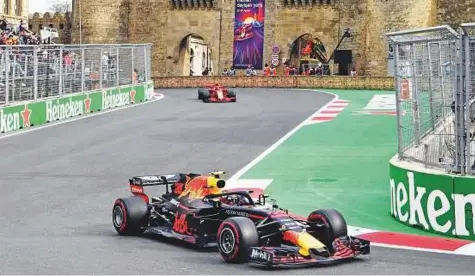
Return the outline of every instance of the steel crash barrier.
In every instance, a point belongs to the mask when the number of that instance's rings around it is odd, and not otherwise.
[[[454,237],[475,240],[475,112],[474,108],[475,96],[475,68],[473,64],[475,57],[475,23],[463,24],[457,31],[448,26],[444,26],[395,32],[386,34],[395,51],[398,146],[398,154],[390,160],[389,179],[391,203],[390,212],[393,217],[401,222],[423,230]]]
[[[149,99],[153,90],[153,83],[151,79],[151,44],[99,45],[55,45],[4,45],[0,47],[0,121],[0,132],[4,133],[89,113],[145,101]]]

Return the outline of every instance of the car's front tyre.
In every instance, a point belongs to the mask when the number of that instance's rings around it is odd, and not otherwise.
[[[320,209],[310,213],[307,219],[309,222],[313,222],[325,226],[322,228],[317,228],[311,229],[315,237],[325,244],[330,251],[334,251],[333,246],[333,242],[338,238],[346,238],[348,234],[347,224],[342,214],[338,211],[334,209]]]
[[[227,219],[222,222],[218,230],[217,237],[218,248],[222,257],[226,262],[233,263],[243,263],[248,261],[249,251],[251,247],[259,246],[259,238],[257,230],[252,220],[245,217],[233,217]]]

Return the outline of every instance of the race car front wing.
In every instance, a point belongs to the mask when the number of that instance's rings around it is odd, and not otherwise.
[[[249,263],[257,265],[265,266],[269,268],[278,267],[304,267],[322,264],[331,264],[354,258],[360,255],[366,255],[370,253],[370,241],[351,237],[352,240],[349,246],[339,246],[335,253],[329,256],[327,252],[319,252],[322,254],[313,254],[307,257],[303,256],[298,252],[299,248],[293,246],[271,247],[252,247],[249,251]]]

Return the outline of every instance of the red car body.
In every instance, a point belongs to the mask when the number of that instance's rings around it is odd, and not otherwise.
[[[236,102],[236,94],[235,92],[228,89],[221,85],[217,84],[212,84],[214,85],[206,85],[205,89],[199,89],[198,92],[198,99],[203,100],[203,102]]]

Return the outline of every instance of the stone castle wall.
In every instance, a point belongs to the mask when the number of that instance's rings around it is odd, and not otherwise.
[[[397,1],[375,0],[318,0],[313,4],[305,6],[303,1],[267,0],[265,12],[265,35],[264,62],[270,63],[272,45],[281,47],[281,57],[289,57],[289,45],[301,35],[309,33],[321,40],[331,55],[345,29],[350,27],[354,36],[346,40],[339,48],[353,50],[353,63],[360,75],[377,76],[387,76],[387,64],[388,48],[385,33],[398,30],[432,26],[445,23],[456,24],[469,21],[471,12],[475,8],[472,0],[403,0]],[[180,43],[188,34],[196,34],[202,37],[209,45],[212,51],[212,59],[216,73],[232,65],[233,45],[234,1],[215,0],[86,0],[73,1],[73,43],[79,43],[79,1],[82,5],[82,23],[83,43],[113,43],[118,42],[153,43],[153,76],[181,75],[183,70],[180,66]],[[188,7],[190,3],[208,5],[204,7]],[[277,69],[282,72],[282,65]]]
[[[29,16],[28,25],[28,29],[36,33],[40,33],[40,30],[44,27],[56,28],[58,31],[59,37],[55,43],[68,44],[71,42],[71,22],[70,13],[64,13],[66,14],[58,13],[51,14],[47,12],[43,14],[41,13],[35,13]]]
[[[28,22],[29,0],[13,1],[0,0],[0,15],[4,17],[11,24],[18,25],[22,19],[25,24],[29,23]]]

